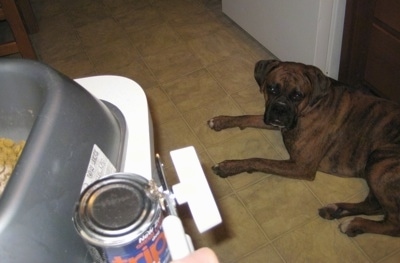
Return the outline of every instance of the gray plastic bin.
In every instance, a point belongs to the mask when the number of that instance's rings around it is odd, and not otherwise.
[[[124,159],[125,137],[126,126],[122,115],[115,106],[99,101],[75,82],[56,71],[38,62],[20,59],[0,59],[0,137],[9,137],[15,140],[27,140],[26,145],[0,200],[0,262],[39,262],[43,263],[58,262],[90,262],[85,245],[75,230],[72,221],[74,207],[79,197],[81,187],[94,144],[98,145],[118,170],[121,166]]]

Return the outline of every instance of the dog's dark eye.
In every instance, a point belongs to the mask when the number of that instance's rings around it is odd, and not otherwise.
[[[304,98],[304,94],[301,94],[303,93],[297,91],[293,91],[290,95],[290,99],[295,102],[299,102],[300,101]]]
[[[267,85],[267,90],[268,94],[275,95],[281,94],[280,93],[280,86],[277,84],[269,84],[271,85]]]

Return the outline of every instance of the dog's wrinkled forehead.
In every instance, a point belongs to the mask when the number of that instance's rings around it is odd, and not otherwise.
[[[282,63],[269,73],[266,77],[266,84],[278,84],[284,89],[290,89],[302,87],[303,88],[310,87],[310,83],[309,79],[304,74],[306,68],[302,65],[287,63]]]
[[[331,84],[330,79],[323,74],[321,70],[313,66],[294,62],[283,62],[276,60],[259,60],[256,64],[254,71],[254,76],[260,88],[260,91],[267,95],[296,95],[293,97],[297,97],[308,98],[310,107],[314,105],[322,98],[327,95]]]

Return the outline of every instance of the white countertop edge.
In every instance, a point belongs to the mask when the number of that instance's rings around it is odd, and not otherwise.
[[[148,179],[152,179],[152,158],[154,157],[152,139],[151,121],[146,96],[141,86],[134,81],[126,77],[107,75],[94,76],[76,79],[74,80],[99,99],[107,101],[118,107],[125,117],[127,125],[127,138],[128,138],[125,163],[121,171],[135,173],[141,175]]]

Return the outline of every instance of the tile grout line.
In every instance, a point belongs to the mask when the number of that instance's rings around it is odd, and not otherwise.
[[[393,256],[398,255],[399,255],[400,258],[400,247],[399,249],[394,251],[393,253],[389,253],[389,254],[382,258],[377,261],[376,262],[376,263],[380,263],[385,261],[387,259]]]
[[[281,254],[277,249],[273,243],[273,241],[267,234],[264,230],[261,225],[245,204],[244,202],[236,190],[234,188],[234,193],[236,197],[254,222],[255,222],[257,226],[260,230],[267,241],[266,243],[261,246],[258,247],[252,251],[241,257],[242,258],[244,258],[249,255],[254,253],[260,249],[262,247],[264,247],[268,245],[271,245],[272,247],[279,256],[285,262],[286,262]],[[262,179],[258,181],[258,182],[265,179],[265,178]],[[250,186],[248,184],[248,186],[246,188]]]

